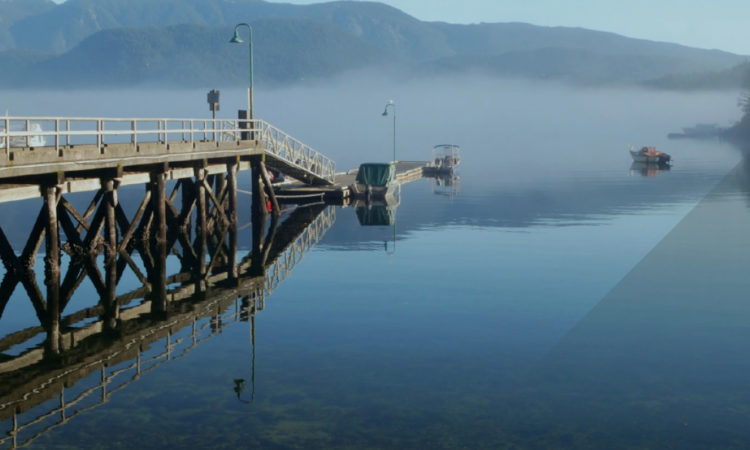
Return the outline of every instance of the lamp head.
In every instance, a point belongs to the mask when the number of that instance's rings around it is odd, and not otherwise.
[[[391,106],[395,108],[395,105],[393,100],[389,100],[386,105],[383,114],[382,112],[382,116],[387,116],[388,114],[388,107]]]
[[[241,38],[238,32],[238,30],[236,27],[234,31],[234,36],[231,38],[229,42],[232,43],[242,43],[244,42]]]

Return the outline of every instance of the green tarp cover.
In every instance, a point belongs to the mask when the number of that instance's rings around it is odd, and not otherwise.
[[[385,186],[390,182],[395,179],[395,165],[391,163],[366,163],[361,164],[355,181],[359,184],[377,186]]]
[[[365,226],[392,226],[395,222],[395,210],[386,206],[377,205],[372,207],[362,206],[356,208],[356,212],[360,225]]]

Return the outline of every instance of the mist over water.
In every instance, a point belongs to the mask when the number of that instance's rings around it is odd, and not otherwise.
[[[631,145],[659,145],[665,143],[667,133],[701,122],[730,126],[739,116],[736,92],[726,91],[688,93],[624,88],[578,88],[560,84],[470,76],[399,81],[369,73],[357,73],[338,79],[279,89],[255,88],[255,116],[269,122],[334,158],[342,171],[356,166],[365,159],[390,160],[392,153],[392,118],[381,116],[385,103],[392,98],[397,106],[397,158],[404,160],[428,159],[431,146],[440,143],[459,143],[483,157],[465,159],[467,164],[488,168],[487,157],[505,163],[491,170],[507,168],[506,178],[520,165],[545,159],[578,164],[582,169],[595,168],[597,163],[613,155],[622,156],[623,149]],[[208,86],[203,90],[166,90],[162,89],[42,91],[0,91],[0,109],[14,116],[40,116],[211,118],[205,99],[209,89],[221,90],[221,109],[217,117],[236,118],[236,109],[246,109],[246,91],[242,89],[223,89],[219,86]],[[574,142],[588,153],[588,158],[571,158],[568,150],[560,146]],[[688,140],[678,145],[692,145]]]
[[[729,125],[739,117],[735,92],[678,93],[627,88],[584,89],[549,83],[491,79],[475,76],[398,81],[369,74],[354,74],[340,79],[274,90],[255,89],[255,114],[337,161],[337,171],[392,158],[393,117],[381,115],[388,99],[396,103],[397,160],[428,160],[433,145],[448,143],[462,146],[461,183],[448,195],[435,195],[439,188],[425,179],[404,186],[395,227],[362,227],[352,208],[336,208],[336,223],[269,299],[257,322],[257,391],[253,405],[236,402],[230,380],[248,372],[248,324],[235,325],[180,359],[157,369],[92,412],[44,436],[35,444],[42,448],[60,440],[82,447],[106,439],[125,440],[136,427],[144,447],[232,446],[330,448],[498,448],[503,445],[538,448],[643,446],[664,447],[675,430],[675,415],[664,404],[688,404],[693,420],[702,400],[711,412],[728,405],[709,398],[711,389],[730,395],[702,372],[666,395],[668,382],[690,357],[685,351],[664,352],[657,392],[643,396],[649,375],[628,365],[654,363],[626,344],[636,331],[641,345],[646,347],[671,330],[685,331],[683,324],[721,328],[723,312],[747,313],[737,306],[739,269],[722,270],[722,255],[730,255],[735,266],[741,258],[715,237],[704,246],[690,244],[706,229],[721,234],[711,213],[717,209],[729,221],[747,217],[747,184],[739,150],[720,140],[668,140],[667,134],[698,123]],[[176,91],[159,90],[43,92],[0,91],[0,107],[13,115],[209,118],[206,91],[221,89],[221,117],[233,118],[246,101],[246,91],[212,86],[204,90]],[[673,155],[672,170],[651,172],[632,169],[628,147],[648,145]],[[17,291],[1,326],[4,333],[33,322],[35,314]],[[707,290],[727,302],[703,323],[676,313],[685,294],[696,311],[708,307]],[[721,288],[700,282],[696,269],[711,262],[727,279]],[[636,381],[621,379],[598,363],[604,350],[596,342],[610,343],[620,352],[602,359],[625,373],[635,373]],[[4,204],[3,230],[26,208],[37,213],[38,203]],[[711,365],[710,351],[720,354],[727,348],[727,332],[710,341],[701,364]],[[640,430],[621,425],[626,417],[649,417],[651,422],[637,440],[629,436]],[[730,405],[738,424],[748,403],[744,396]],[[731,229],[735,248],[747,246],[736,226]],[[667,265],[668,287],[651,277]],[[731,366],[734,388],[744,365]],[[618,314],[635,297],[639,308]],[[720,432],[710,424],[692,434]],[[735,431],[736,442],[750,442],[750,437]],[[575,405],[583,405],[600,416],[593,418]],[[670,412],[665,419],[653,413],[661,407]],[[248,236],[240,236],[240,248],[248,249]],[[686,346],[699,345],[684,334]],[[598,373],[612,378],[597,383]],[[711,261],[701,259],[712,248]]]
[[[390,161],[393,154],[393,120],[381,115],[387,100],[395,100],[397,160],[428,160],[433,144],[451,143],[462,146],[461,200],[449,205],[434,198],[421,199],[413,209],[401,208],[401,222],[411,220],[436,226],[456,224],[523,226],[565,219],[573,221],[592,216],[651,208],[653,203],[695,202],[739,160],[739,153],[730,145],[716,141],[668,140],[666,134],[697,123],[715,123],[727,127],[739,117],[734,91],[685,93],[627,88],[578,88],[561,84],[472,76],[399,80],[370,73],[357,73],[327,82],[316,82],[280,89],[255,88],[255,114],[335,160],[339,173],[357,167],[362,162]],[[171,90],[143,89],[103,91],[0,91],[0,109],[7,108],[12,115],[198,118],[211,116],[206,103],[206,90]],[[631,176],[628,147],[650,145],[671,154],[676,163],[671,171],[649,180]],[[246,108],[246,89],[221,89],[220,118],[235,118],[237,110]]]

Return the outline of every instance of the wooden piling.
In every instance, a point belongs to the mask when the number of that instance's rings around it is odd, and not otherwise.
[[[199,167],[195,169],[195,189],[197,209],[196,240],[195,248],[198,259],[198,267],[196,268],[199,281],[197,286],[199,291],[205,291],[205,280],[207,268],[206,264],[207,240],[207,204],[205,183],[204,183],[206,172],[204,168]]]
[[[165,175],[163,170],[155,171],[150,174],[150,183],[153,217],[153,229],[154,237],[152,247],[153,256],[154,261],[153,272],[150,277],[151,285],[151,289],[152,313],[159,315],[165,314],[167,310],[166,283],[166,247],[167,243],[166,228],[166,196]]]
[[[231,279],[236,281],[238,277],[237,255],[238,245],[238,217],[237,194],[237,177],[239,166],[239,161],[235,160],[227,164],[227,179],[228,215],[230,223],[229,226],[229,275]]]
[[[251,162],[252,202],[251,211],[252,233],[252,265],[254,273],[262,272],[263,239],[265,232],[265,227],[267,215],[267,208],[261,176],[261,158],[254,158]]]
[[[154,219],[154,225],[153,236],[156,241],[166,242],[166,196],[165,175],[163,171],[157,171],[150,174],[151,186],[151,196]]]
[[[280,208],[275,194],[273,188],[269,175],[264,162],[260,162],[260,172],[261,176],[271,200],[272,204],[272,209],[274,217],[279,217],[281,213],[280,212]]]
[[[57,356],[60,352],[60,249],[57,214],[58,192],[56,185],[44,186],[44,194],[46,217],[45,231],[46,235],[46,254],[44,259],[45,265],[45,283],[47,287],[47,326],[48,332],[47,349],[52,354]]]
[[[105,281],[106,297],[101,299],[104,304],[105,317],[104,324],[107,329],[112,330],[116,329],[119,316],[119,307],[116,300],[117,268],[118,243],[117,241],[118,235],[116,217],[116,211],[118,204],[117,189],[117,183],[115,179],[102,180],[102,184],[104,193],[103,202],[103,206],[106,210],[105,215],[105,243],[104,247],[105,259]]]

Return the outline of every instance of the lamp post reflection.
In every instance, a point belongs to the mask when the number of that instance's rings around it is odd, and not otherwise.
[[[390,250],[389,251],[388,245],[389,241],[384,241],[384,248],[387,255],[391,256],[395,254],[396,248],[396,223],[394,222],[393,226],[393,230],[392,245]]]

